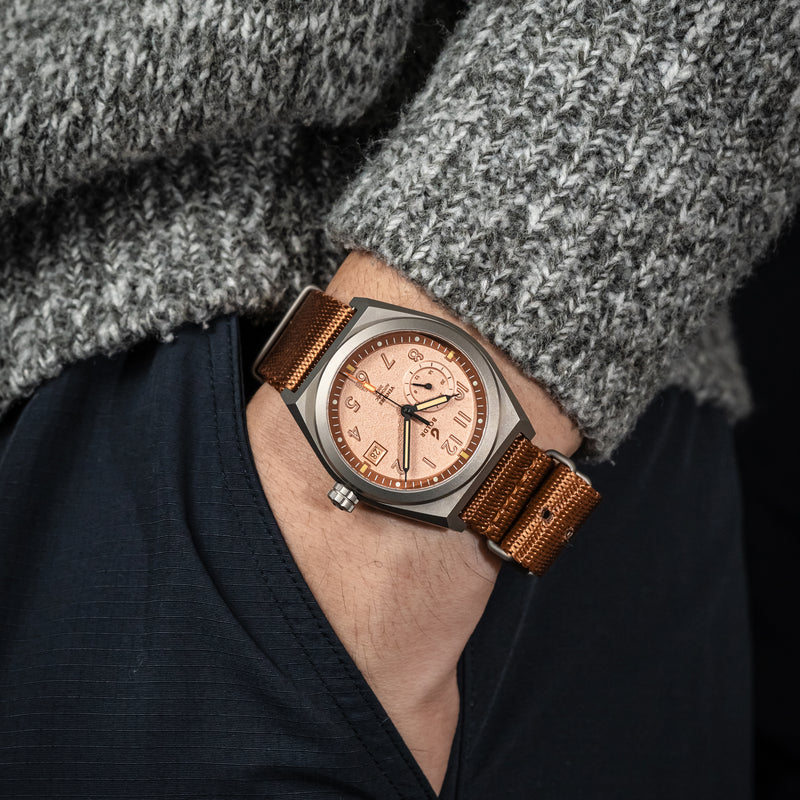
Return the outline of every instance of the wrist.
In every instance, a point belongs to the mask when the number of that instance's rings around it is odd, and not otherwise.
[[[542,449],[556,449],[568,456],[573,454],[581,444],[582,438],[576,426],[539,384],[529,377],[502,352],[475,329],[458,318],[399,272],[367,251],[352,251],[342,263],[326,289],[327,293],[348,304],[354,296],[364,296],[438,316],[462,328],[478,341],[490,354],[533,424],[536,433],[533,442]]]

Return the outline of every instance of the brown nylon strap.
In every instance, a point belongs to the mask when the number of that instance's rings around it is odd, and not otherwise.
[[[521,435],[514,440],[492,472],[478,490],[460,516],[473,529],[498,543],[519,515],[532,493],[551,469],[552,459]]]
[[[355,312],[353,308],[320,291],[312,290],[304,299],[274,344],[257,366],[257,371],[265,381],[277,389],[296,389],[302,382]]]
[[[495,541],[506,554],[535,574],[541,575],[548,569],[563,546],[600,500],[600,496],[584,479],[522,436],[518,435],[460,516],[469,527]]]

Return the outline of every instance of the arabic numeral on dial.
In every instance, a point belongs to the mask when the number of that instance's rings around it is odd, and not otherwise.
[[[456,381],[457,392],[454,397],[455,400],[463,400],[469,391],[467,386],[460,382],[461,381]]]
[[[411,348],[408,353],[408,357],[413,361],[418,362],[423,360],[424,356],[423,354],[419,352],[416,348]]]
[[[355,373],[356,380],[362,383],[370,383],[368,375],[365,370],[357,370]]]
[[[360,441],[361,437],[357,427],[356,425],[352,430],[348,430],[347,432],[349,436],[358,441]]]
[[[387,370],[391,369],[395,363],[395,359],[389,359],[386,354],[382,352],[381,355],[382,360]]]
[[[445,450],[451,456],[456,455],[459,449],[459,445],[451,439],[454,437],[450,437],[442,442],[441,449]]]
[[[392,465],[392,469],[394,470],[399,474],[403,472],[402,466],[401,465],[399,461],[399,459],[395,459]]]
[[[346,407],[353,410],[355,414],[360,408],[360,404],[351,396],[346,399],[345,404]]]

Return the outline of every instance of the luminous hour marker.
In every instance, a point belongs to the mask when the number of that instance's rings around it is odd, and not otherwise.
[[[362,474],[366,472],[368,468],[368,464],[364,463],[360,469],[361,470],[359,470]]]
[[[455,354],[455,352],[451,350],[446,356],[447,360],[451,360],[454,358]]]
[[[352,365],[348,364],[345,368],[348,372],[352,373],[355,371],[355,367]]]
[[[460,457],[465,460],[466,460],[469,458],[469,454],[464,451],[463,450],[460,454]]]

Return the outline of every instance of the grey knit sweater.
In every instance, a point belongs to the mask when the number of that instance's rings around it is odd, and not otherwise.
[[[724,309],[731,294],[769,249],[800,196],[800,17],[795,0],[605,0],[517,0],[465,3],[388,0],[194,0],[59,0],[3,0],[0,4],[0,414],[73,361],[120,350],[147,336],[169,338],[180,325],[226,313],[266,314],[283,307],[306,281],[325,282],[351,248],[370,249],[471,323],[549,390],[587,437],[587,453],[608,458],[655,394],[667,385],[680,385],[738,415],[746,409],[747,393]]]

